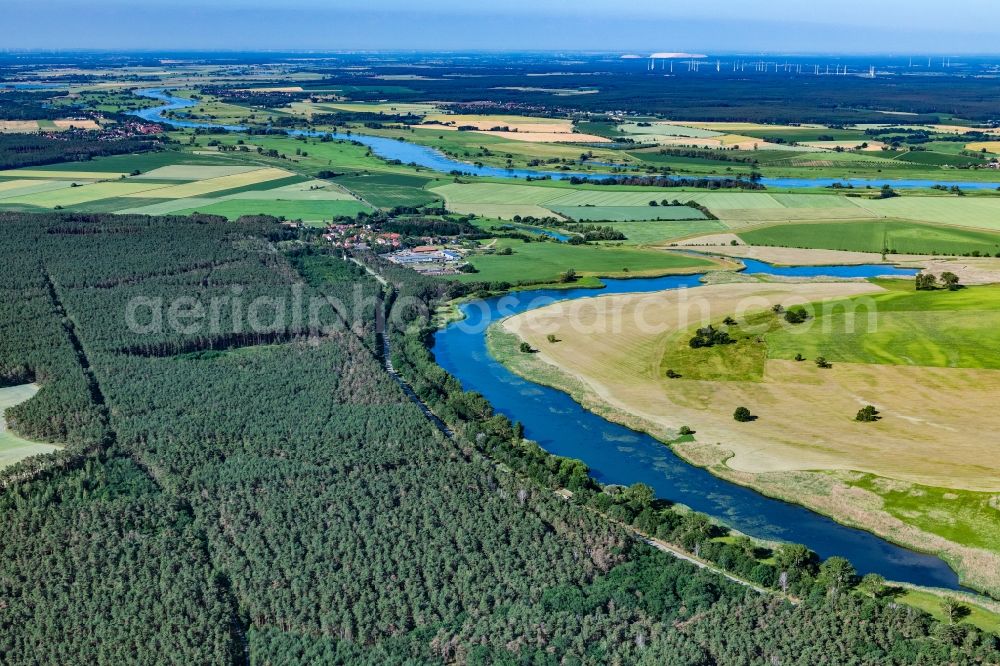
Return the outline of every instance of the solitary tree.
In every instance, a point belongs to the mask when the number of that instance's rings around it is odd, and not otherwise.
[[[949,624],[954,624],[970,613],[969,608],[952,597],[947,597],[941,600],[941,609],[948,620]]]
[[[856,571],[853,566],[849,561],[841,557],[835,556],[829,558],[820,565],[819,581],[823,583],[831,594],[835,594],[840,591],[853,586],[855,581]]]
[[[519,348],[522,353],[531,353],[534,351],[530,344],[526,342],[520,342]]]
[[[915,287],[917,291],[926,290],[933,290],[937,288],[937,279],[933,274],[927,273],[918,273],[915,277]]]
[[[577,278],[577,274],[574,268],[570,268],[565,271],[560,277],[560,282],[565,283],[570,283],[575,282]]]
[[[826,360],[824,356],[818,356],[815,360],[817,367],[826,369],[827,368],[831,368],[832,364]]]
[[[752,414],[749,409],[744,406],[741,406],[735,409],[734,415],[734,419],[738,422],[750,422],[756,419]]]
[[[873,405],[867,405],[859,410],[856,416],[855,420],[859,422],[874,422],[880,420],[881,417],[879,412]]]
[[[945,271],[941,276],[941,283],[950,291],[954,291],[960,289],[959,277],[953,273]]]

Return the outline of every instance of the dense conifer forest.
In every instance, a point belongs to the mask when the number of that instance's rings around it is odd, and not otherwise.
[[[553,457],[520,437],[518,428],[434,365],[414,301],[432,307],[450,287],[371,257],[361,258],[388,280],[388,290],[347,258],[309,247],[309,234],[264,217],[231,222],[212,216],[166,217],[0,213],[0,386],[38,382],[38,395],[7,413],[10,423],[23,436],[67,444],[60,453],[28,459],[0,474],[0,662],[12,664],[60,663],[307,664],[323,663],[632,664],[998,663],[997,638],[964,626],[941,625],[919,611],[848,591],[849,584],[795,546],[780,550],[769,570],[742,572],[775,591],[763,594],[656,550],[636,539],[629,525],[685,545],[705,544],[705,556],[736,570],[752,561],[708,538],[719,529],[697,514],[685,514],[653,499],[643,487],[604,489],[589,478],[582,463]],[[437,431],[380,364],[375,315],[395,302],[407,305],[394,314],[395,365],[457,434],[452,439]],[[320,303],[315,316],[297,317],[296,303]],[[787,574],[790,598],[778,592],[780,573]],[[556,487],[574,490],[574,502],[554,494]]]

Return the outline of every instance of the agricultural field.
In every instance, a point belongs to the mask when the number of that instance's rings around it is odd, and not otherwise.
[[[960,255],[975,252],[990,256],[1000,252],[1000,234],[955,227],[948,227],[898,220],[866,220],[853,222],[823,222],[803,224],[784,224],[740,231],[737,236],[748,245],[837,250],[876,253],[886,251],[899,254],[941,254]]]
[[[676,272],[695,272],[715,267],[715,263],[709,260],[660,250],[642,249],[624,246],[580,245],[552,242],[526,242],[515,239],[498,239],[493,247],[494,253],[470,255],[469,261],[479,272],[460,275],[459,280],[469,282],[557,282],[567,270],[573,269],[580,277],[660,275]],[[509,255],[502,255],[495,252],[509,247],[513,253]]]
[[[550,205],[549,209],[562,216],[573,220],[584,221],[607,221],[611,222],[673,220],[703,220],[707,218],[702,211],[688,206],[662,206],[652,207],[648,206],[576,206]]]
[[[23,385],[0,388],[0,470],[27,457],[52,452],[61,448],[56,445],[47,443],[30,441],[17,436],[9,431],[4,413],[8,408],[24,402],[34,396],[38,389],[36,385]]]
[[[570,218],[576,213],[611,211],[620,219],[658,219],[657,215],[669,215],[678,209],[662,206],[663,202],[693,202],[706,207],[732,229],[760,222],[779,221],[875,218],[879,214],[862,206],[861,200],[833,194],[787,194],[759,192],[718,192],[690,191],[668,188],[633,188],[533,185],[481,182],[468,184],[450,183],[431,189],[446,200],[448,207],[458,212],[475,212],[484,204],[507,206],[513,216],[517,207],[527,205],[543,208],[561,214],[564,210]],[[581,219],[601,219],[589,216]]]
[[[30,133],[42,131],[49,132],[71,130],[69,129],[92,130],[100,129],[98,123],[91,119],[45,119],[41,120],[0,120],[0,133]]]
[[[399,206],[415,207],[431,204],[441,200],[424,187],[434,179],[415,175],[375,172],[339,177],[334,182],[352,192],[374,206],[382,208],[391,208]]]
[[[813,358],[824,356],[832,361],[856,364],[897,365],[948,368],[1000,369],[1000,285],[966,287],[958,291],[914,291],[911,281],[882,281],[878,284],[887,291],[862,302],[829,303],[815,313],[815,324],[806,336],[794,328],[785,328],[767,335],[769,358],[791,360],[797,352]],[[878,317],[873,326],[860,325],[851,331],[850,320],[867,318],[872,311]]]
[[[995,567],[1000,549],[1000,522],[994,505],[1000,485],[1000,469],[992,466],[989,439],[969,434],[995,432],[1000,422],[987,404],[1000,388],[1000,287],[994,285],[916,293],[910,280],[880,280],[872,282],[734,283],[657,294],[617,295],[553,305],[505,320],[503,328],[538,350],[539,373],[603,415],[671,441],[681,425],[693,426],[699,444],[679,445],[678,452],[711,465],[714,472],[784,497],[794,497],[845,520],[879,530],[886,528],[882,514],[919,531],[897,530],[897,536],[911,541],[926,533],[975,580],[997,582],[986,568]],[[727,329],[736,343],[693,350],[688,343],[696,328],[711,322],[718,326],[726,315],[738,321]],[[771,304],[791,305],[809,303],[814,316],[803,325],[790,325],[769,310]],[[830,474],[823,482],[857,489],[828,501],[816,492],[816,474]],[[853,417],[863,404],[875,404],[882,418],[874,424],[858,424]],[[751,424],[734,423],[732,411],[743,404],[758,418]],[[833,366],[824,370],[811,361],[822,355]],[[879,509],[870,511],[868,496],[878,497]],[[679,377],[666,378],[668,368]],[[559,343],[545,340],[552,333]],[[613,334],[615,345],[604,343]]]
[[[1000,197],[919,197],[903,196],[889,199],[877,200],[856,199],[857,205],[877,216],[898,219],[904,219],[987,230],[1000,231]]]
[[[234,219],[242,215],[267,214],[312,222],[372,210],[371,206],[359,200],[344,189],[326,181],[314,180],[278,167],[209,158],[188,153],[170,152],[144,156],[119,156],[85,162],[0,172],[0,209],[21,210],[59,210],[155,214],[214,213]],[[110,170],[132,168],[127,172]]]

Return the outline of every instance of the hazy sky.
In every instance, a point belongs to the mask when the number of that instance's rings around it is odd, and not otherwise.
[[[712,0],[683,3],[667,0],[408,0],[3,0],[0,48],[206,49],[429,49],[433,50],[504,49],[575,49],[579,50],[835,52],[894,53],[999,53],[1000,0],[828,0]]]

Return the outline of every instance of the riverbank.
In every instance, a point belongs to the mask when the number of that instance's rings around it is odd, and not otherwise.
[[[919,552],[933,553],[940,556],[958,573],[963,584],[993,595],[1000,593],[1000,555],[952,542],[903,522],[880,507],[881,498],[876,494],[852,487],[833,474],[821,472],[799,471],[752,473],[734,470],[727,464],[734,454],[728,448],[696,441],[678,441],[678,431],[614,406],[588,383],[533,354],[519,352],[521,339],[503,328],[502,321],[492,325],[486,333],[487,349],[493,357],[522,378],[564,392],[585,409],[630,429],[647,433],[656,438],[686,462],[706,470],[716,476],[776,499],[804,506],[841,524],[870,532],[891,542]]]

